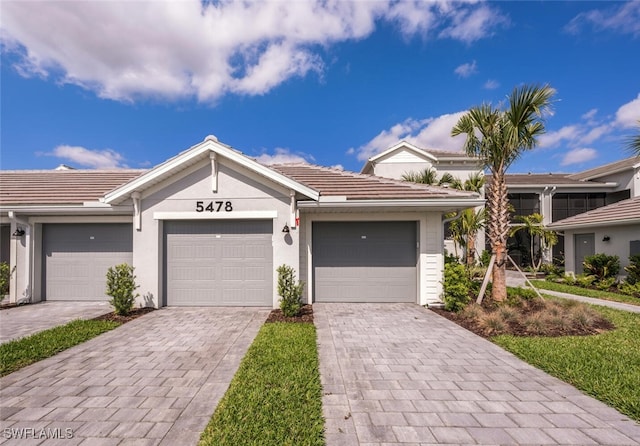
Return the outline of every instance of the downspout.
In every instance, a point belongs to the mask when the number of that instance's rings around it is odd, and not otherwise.
[[[294,190],[290,190],[290,227],[292,228],[296,228],[297,226],[297,204],[295,196],[295,192]]]
[[[134,226],[137,231],[141,231],[141,196],[140,192],[136,191],[131,194],[132,199],[134,208]]]

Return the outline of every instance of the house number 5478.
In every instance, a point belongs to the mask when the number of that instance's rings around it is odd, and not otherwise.
[[[212,212],[231,212],[233,209],[231,201],[213,201],[206,203],[202,201],[196,201],[196,212],[205,212],[203,211]]]

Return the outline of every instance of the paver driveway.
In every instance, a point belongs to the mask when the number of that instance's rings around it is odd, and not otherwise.
[[[0,311],[0,344],[11,340],[30,335],[59,325],[63,325],[75,319],[89,319],[114,311],[108,302],[41,302],[43,303],[30,304]]]
[[[413,304],[314,304],[314,317],[318,334],[321,378],[324,390],[323,407],[326,420],[327,446],[344,445],[412,444],[503,445],[640,445],[640,426],[611,408],[518,359],[506,351],[426,309]]]
[[[71,429],[73,438],[41,441],[32,440],[25,444],[100,445],[195,445],[243,357],[269,312],[267,308],[164,308],[144,316],[80,345],[0,379],[0,443],[9,445],[24,443],[11,437],[20,428],[32,429],[37,433],[46,428],[55,435],[66,437],[66,429]]]

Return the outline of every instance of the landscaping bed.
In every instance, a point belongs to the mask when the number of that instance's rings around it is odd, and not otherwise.
[[[554,281],[540,280],[535,280],[531,283],[537,288],[547,290],[568,293],[588,297],[595,298],[640,306],[640,298],[616,292],[618,290],[613,287],[609,291],[597,289],[595,286],[585,287],[560,283]]]
[[[268,323],[281,322],[302,323],[306,323],[313,324],[313,311],[311,305],[303,305],[300,310],[297,316],[290,317],[284,316],[281,309],[276,309],[272,310],[268,317],[266,321]]]
[[[125,323],[144,315],[150,313],[156,309],[152,307],[142,307],[140,308],[135,308],[126,315],[119,315],[114,312],[108,313],[97,317],[92,320],[105,321],[111,321],[121,323]]]
[[[581,336],[597,334],[614,329],[614,325],[595,310],[584,304],[569,300],[544,300],[537,298],[533,299],[524,299],[498,305],[487,300],[483,306],[474,303],[467,305],[462,311],[454,312],[436,309],[431,309],[444,317],[485,338],[503,334],[507,334],[515,336]]]

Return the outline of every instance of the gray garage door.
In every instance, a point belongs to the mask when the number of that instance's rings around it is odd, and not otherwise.
[[[166,304],[172,306],[271,306],[273,293],[272,236],[273,220],[253,220],[251,221],[168,221],[164,222],[165,246],[165,276]]]
[[[43,288],[44,298],[51,301],[60,300],[109,300],[105,294],[107,269],[111,266],[123,263],[132,263],[132,224],[44,224],[43,229]]]
[[[312,241],[314,282],[314,294],[316,302],[416,302],[417,266],[417,229],[416,222],[403,222],[313,222],[313,237]]]

